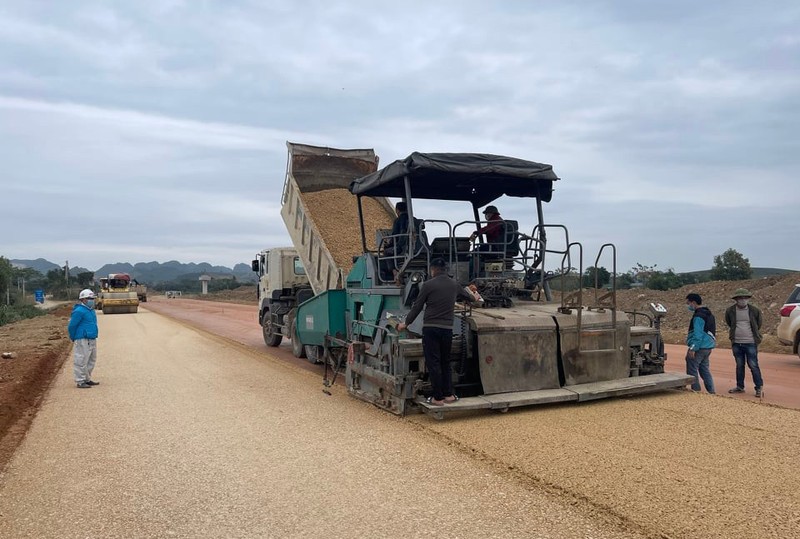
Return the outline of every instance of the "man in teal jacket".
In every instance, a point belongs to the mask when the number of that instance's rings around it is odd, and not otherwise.
[[[702,299],[700,295],[695,293],[689,293],[686,298],[687,307],[693,314],[689,326],[687,337],[688,350],[686,358],[687,374],[696,378],[691,386],[692,390],[697,392],[701,391],[700,378],[702,379],[708,394],[715,394],[714,382],[710,370],[709,361],[710,355],[716,343],[716,324],[714,316],[708,308],[702,306]]]
[[[79,295],[79,301],[73,308],[68,326],[69,337],[74,344],[73,352],[74,358],[74,366],[73,370],[76,383],[78,388],[90,388],[100,383],[91,380],[91,375],[96,362],[96,340],[98,336],[98,330],[97,319],[94,307],[94,292],[89,289],[83,289]]]

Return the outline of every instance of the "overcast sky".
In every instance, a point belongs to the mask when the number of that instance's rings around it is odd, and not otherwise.
[[[10,258],[42,258],[94,270],[111,262],[206,262],[228,266],[247,261],[262,248],[291,244],[278,212],[286,164],[286,140],[342,148],[374,148],[383,166],[414,151],[496,153],[552,164],[560,178],[552,202],[545,205],[545,220],[569,226],[571,240],[584,244],[584,266],[591,265],[601,244],[616,244],[620,272],[638,263],[683,271],[711,268],[714,256],[734,247],[754,265],[800,270],[798,231],[800,223],[800,2],[703,2],[675,0],[661,2],[319,1],[5,1],[0,7],[0,254]],[[499,199],[502,216],[520,221],[528,232],[533,227],[532,207],[522,199]],[[437,212],[435,203],[414,206],[417,214]]]

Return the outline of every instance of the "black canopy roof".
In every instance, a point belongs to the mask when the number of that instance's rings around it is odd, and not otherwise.
[[[509,157],[487,154],[459,153],[424,153],[414,152],[405,159],[396,161],[373,173],[355,180],[350,185],[350,191],[356,195],[381,196],[401,198],[405,196],[404,178],[408,177],[411,184],[411,194],[413,198],[469,201],[478,206],[482,206],[504,195],[516,197],[537,197],[546,202],[551,200],[553,182],[559,179],[549,165]]]

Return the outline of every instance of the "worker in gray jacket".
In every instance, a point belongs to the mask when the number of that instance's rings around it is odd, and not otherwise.
[[[452,331],[454,320],[454,304],[459,299],[474,301],[475,297],[455,280],[448,275],[446,261],[441,258],[431,260],[430,269],[431,278],[424,282],[404,323],[398,324],[397,329],[402,331],[417,318],[424,306],[422,342],[425,361],[433,391],[432,396],[427,399],[427,403],[438,406],[458,400],[453,390],[451,369],[449,363],[452,344]]]
[[[757,351],[762,338],[760,331],[762,323],[762,315],[760,310],[749,302],[752,295],[747,289],[738,288],[731,298],[736,302],[725,311],[725,320],[729,328],[729,335],[733,353],[736,363],[736,387],[730,389],[728,393],[743,393],[745,389],[745,363],[750,368],[755,388],[755,396],[760,398],[764,397],[763,381],[758,361]]]

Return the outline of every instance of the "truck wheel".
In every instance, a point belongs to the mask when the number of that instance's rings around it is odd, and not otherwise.
[[[281,335],[275,332],[275,328],[271,321],[270,314],[268,313],[262,318],[262,329],[264,340],[267,346],[272,347],[276,347],[280,345],[282,339]]]
[[[291,337],[292,351],[294,356],[298,358],[306,358],[306,353],[305,348],[297,335],[296,330],[296,321],[292,320],[290,331]]]
[[[323,363],[323,358],[324,350],[322,346],[312,345],[305,345],[305,351],[306,357],[309,362],[313,364],[319,364]]]

